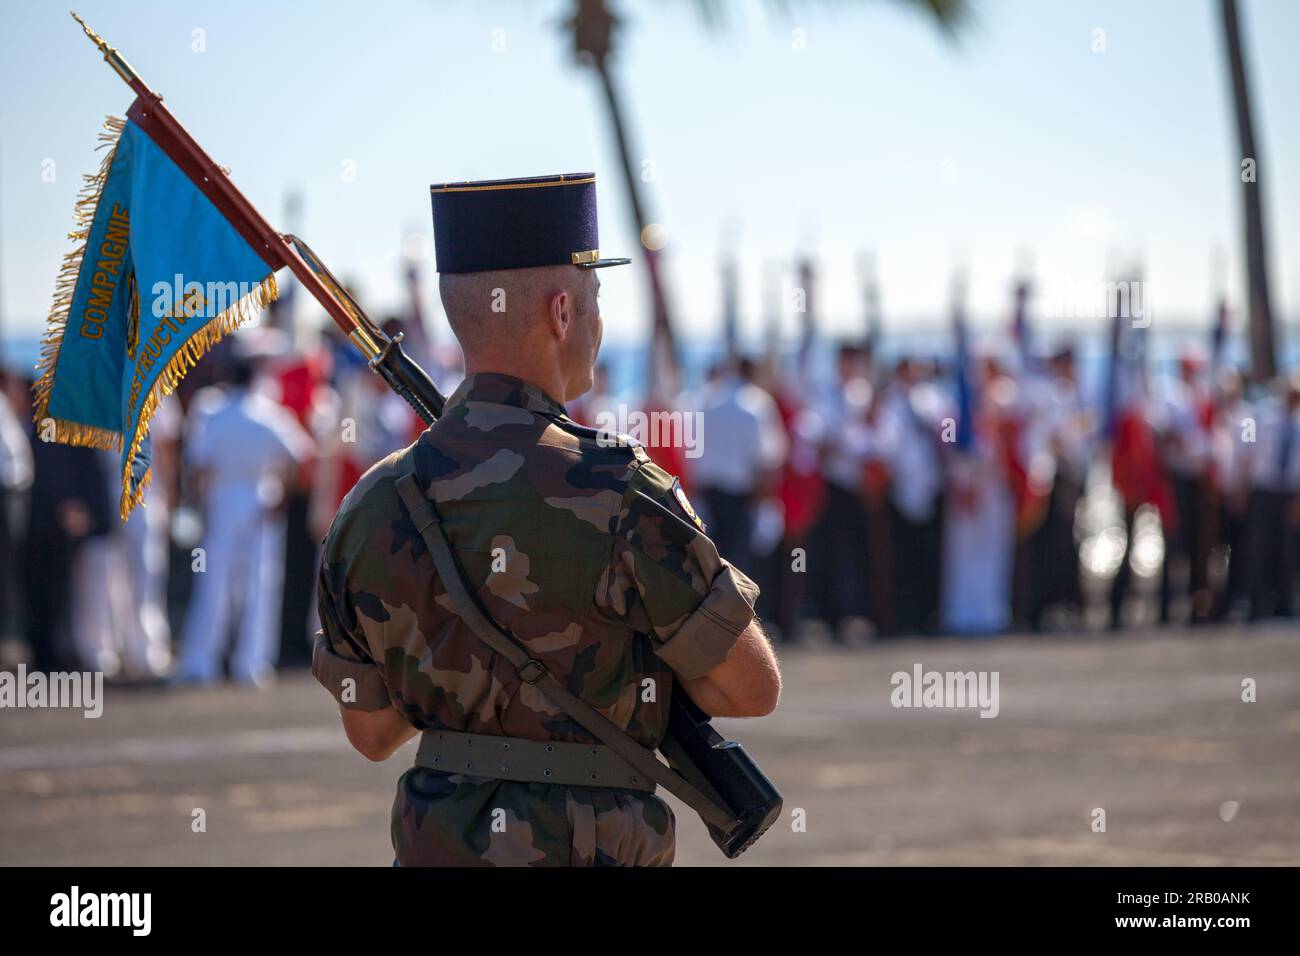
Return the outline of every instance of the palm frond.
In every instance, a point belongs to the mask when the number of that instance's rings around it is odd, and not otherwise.
[[[945,34],[954,38],[973,13],[970,0],[893,0],[898,4],[912,8],[930,17]],[[862,0],[765,0],[765,5],[771,14],[787,20],[798,7],[822,6],[832,8],[861,7],[868,4]],[[722,30],[728,26],[729,13],[727,0],[690,0],[707,28],[711,30]],[[869,0],[874,3],[880,0]]]

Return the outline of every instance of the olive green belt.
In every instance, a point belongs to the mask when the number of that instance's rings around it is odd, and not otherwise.
[[[415,760],[416,766],[443,772],[512,781],[623,789],[654,792],[656,786],[604,745],[554,741],[545,742],[521,738],[471,734],[451,731],[424,731]]]

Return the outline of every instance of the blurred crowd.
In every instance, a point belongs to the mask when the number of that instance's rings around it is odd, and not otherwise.
[[[150,427],[152,476],[143,501],[124,524],[119,520],[120,453],[41,441],[42,428],[32,421],[30,376],[6,372],[0,414],[0,477],[3,481],[0,538],[0,637],[10,657],[23,656],[41,670],[92,669],[122,681],[208,683],[227,678],[256,686],[270,682],[277,667],[308,664],[316,625],[314,598],[319,543],[343,497],[372,463],[417,438],[424,424],[361,360],[350,343],[330,327],[310,348],[295,347],[285,330],[268,325],[240,332],[213,349],[159,407]],[[389,330],[421,329],[420,323],[390,319]],[[427,346],[417,333],[412,348]]]
[[[845,342],[837,351],[834,376],[820,381],[773,362],[738,358],[715,365],[705,386],[680,398],[678,408],[702,413],[703,439],[696,455],[676,460],[715,542],[763,586],[762,616],[783,640],[797,640],[809,621],[821,622],[836,641],[868,635],[989,634],[1098,626],[1114,629],[1147,621],[1192,623],[1291,615],[1300,519],[1300,379],[1262,384],[1247,398],[1238,372],[1189,347],[1166,377],[1150,376],[1143,362],[1115,356],[1100,396],[1084,396],[1075,348],[1068,344],[1038,359],[1016,349],[967,353],[959,338],[957,354],[946,363],[909,355],[879,362],[870,343]]]
[[[774,637],[789,643],[818,632],[838,642],[906,635],[985,634],[1267,618],[1293,614],[1300,510],[1300,379],[1244,386],[1239,373],[1214,355],[1188,349],[1165,376],[1149,373],[1144,359],[1112,354],[1101,395],[1085,395],[1074,345],[1035,356],[1026,348],[971,350],[960,327],[945,360],[918,354],[882,358],[873,337],[839,343],[824,375],[807,350],[749,358],[728,347],[698,385],[669,398],[640,396],[636,410],[661,413],[674,425],[644,440],[651,455],[681,479],[721,553],[763,586],[759,612]],[[333,330],[305,349],[274,326],[243,331],[212,351],[160,407],[151,429],[153,476],[144,504],[122,525],[118,453],[47,443],[31,419],[30,378],[7,372],[0,412],[0,637],[8,657],[24,657],[43,670],[95,669],[122,681],[267,683],[277,667],[305,665],[310,656],[318,546],[341,499],[370,464],[415,439],[424,426]],[[599,428],[629,416],[601,366],[592,392],[569,405],[574,419]],[[433,355],[418,319],[386,323],[449,392],[458,382],[454,354]],[[691,441],[684,415],[700,422]]]

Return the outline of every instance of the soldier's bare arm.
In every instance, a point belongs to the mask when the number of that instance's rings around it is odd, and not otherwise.
[[[760,717],[772,713],[777,706],[781,689],[781,680],[778,666],[769,642],[758,621],[753,620],[729,652],[726,659],[702,677],[681,680],[682,686],[693,701],[709,715],[720,717]]]
[[[779,670],[769,643],[752,611],[759,592],[756,583],[721,557],[677,480],[649,461],[643,461],[621,503],[611,566],[596,602],[633,626],[654,636],[656,656],[673,671],[693,702],[711,716],[753,717],[769,715],[777,705],[781,687]]]
[[[347,738],[354,748],[369,760],[376,761],[386,760],[403,744],[417,734],[416,730],[399,711],[392,707],[374,711],[358,710],[340,706],[340,713]]]
[[[358,752],[373,762],[385,760],[418,731],[393,705],[382,674],[370,653],[364,630],[357,625],[355,612],[346,598],[348,591],[337,587],[329,571],[329,538],[318,584],[318,613],[321,623],[313,653],[312,670],[315,677],[337,700],[346,738]]]

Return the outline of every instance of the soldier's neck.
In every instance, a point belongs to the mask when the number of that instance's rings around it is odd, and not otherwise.
[[[498,356],[473,357],[466,356],[466,375],[489,373],[509,375],[534,385],[542,390],[553,399],[562,404],[568,401],[566,380],[558,368],[550,367],[548,363],[529,360],[527,356]]]

